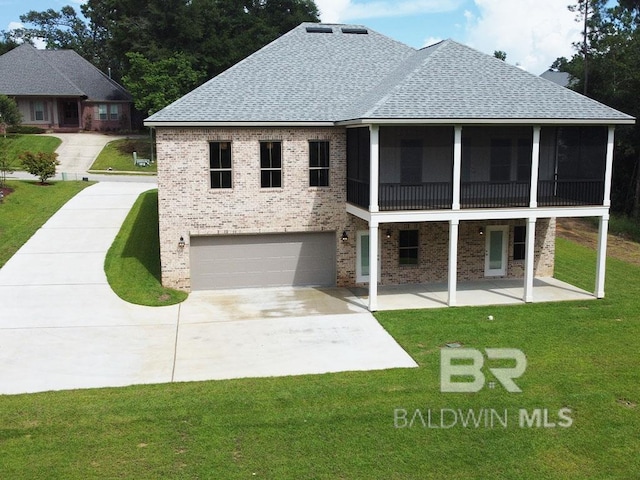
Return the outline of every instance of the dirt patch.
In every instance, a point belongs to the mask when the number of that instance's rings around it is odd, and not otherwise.
[[[597,249],[598,228],[584,219],[578,218],[557,218],[557,236],[577,243],[592,249]],[[627,239],[620,236],[609,234],[607,244],[607,256],[640,266],[640,244]]]

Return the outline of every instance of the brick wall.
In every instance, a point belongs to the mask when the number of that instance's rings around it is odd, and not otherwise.
[[[341,128],[157,128],[161,260],[163,285],[189,291],[189,236],[320,231],[334,231],[336,236],[337,286],[352,286],[356,284],[356,231],[369,229],[366,222],[346,213],[346,130]],[[413,224],[384,224],[380,226],[381,263],[382,267],[381,284],[444,282],[447,278],[448,252],[448,222]],[[458,279],[462,281],[484,278],[485,237],[478,234],[478,228],[490,225],[509,225],[509,250],[508,277],[523,277],[523,261],[513,261],[513,226],[525,224],[523,220],[504,222],[460,222],[459,235]],[[231,141],[233,189],[210,189],[209,143],[213,141]],[[259,141],[282,141],[282,188],[260,188]],[[308,144],[309,140],[328,140],[330,144],[330,187],[309,187]],[[547,276],[553,274],[555,220],[539,219],[536,226],[536,276]],[[415,266],[399,266],[398,261],[398,230],[414,228],[420,230],[419,264]],[[186,240],[185,248],[177,246],[180,236]],[[345,241],[339,239],[345,229],[350,237]],[[387,229],[392,235],[386,238]]]

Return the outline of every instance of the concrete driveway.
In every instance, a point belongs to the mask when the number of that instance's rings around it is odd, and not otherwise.
[[[0,271],[0,395],[66,389],[119,386],[134,384],[303,374],[410,367],[418,366],[363,307],[349,301],[350,292],[340,289],[276,289],[223,292],[197,292],[181,305],[158,308],[131,305],[118,298],[110,289],[103,268],[104,257],[129,210],[139,194],[154,186],[147,183],[102,182],[86,189],[70,201],[39,230]]]

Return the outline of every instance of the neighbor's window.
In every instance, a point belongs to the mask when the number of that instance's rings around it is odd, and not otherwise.
[[[399,265],[417,265],[418,263],[419,237],[418,230],[401,230],[399,233]]]
[[[114,105],[110,105],[110,120],[118,120],[119,118],[119,105],[115,104]]]
[[[309,185],[313,187],[320,187],[329,186],[329,141],[309,141],[309,157],[310,181]]]
[[[266,141],[264,142],[260,142],[260,157],[261,179],[261,188],[278,188],[282,186],[282,149],[281,142],[271,141]]]
[[[210,173],[211,189],[232,188],[231,146],[231,142],[210,142],[209,146],[210,154]]]
[[[514,235],[513,260],[525,260],[526,244],[526,226],[514,226]]]
[[[36,101],[34,102],[33,103],[33,120],[39,121],[43,121],[46,120],[46,116],[45,103],[41,101]]]
[[[106,104],[99,104],[98,107],[98,114],[99,120],[106,120],[108,119],[107,106]]]

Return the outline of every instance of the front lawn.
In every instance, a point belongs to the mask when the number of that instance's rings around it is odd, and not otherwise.
[[[157,163],[152,163],[148,166],[136,166],[133,162],[133,152],[136,151],[139,158],[151,159],[151,141],[147,138],[135,138],[131,139],[122,139],[109,142],[101,152],[89,170],[93,172],[107,173],[110,171],[120,172],[143,173],[156,173],[157,169]]]
[[[9,259],[58,209],[79,192],[92,184],[88,182],[53,182],[43,186],[30,181],[7,181],[7,186],[14,191],[8,195],[0,206],[0,268],[4,265]]]
[[[0,440],[2,451],[0,478],[55,478],[76,479],[97,478],[345,479],[632,479],[640,472],[640,399],[638,357],[640,350],[639,267],[609,259],[606,299],[595,301],[378,313],[379,320],[420,364],[419,368],[278,378],[201,382],[62,392],[0,397]],[[524,392],[508,394],[485,368],[486,388],[472,394],[440,393],[440,347],[454,341],[472,348],[519,348],[527,355],[527,370],[516,382]],[[562,279],[577,279],[592,289],[594,252],[561,239],[557,243],[557,276]],[[520,409],[532,415],[540,411],[539,426],[519,426]],[[562,408],[569,409],[570,426],[558,416]],[[476,427],[469,417],[470,410],[481,420]],[[497,421],[506,412],[506,427]]]
[[[20,169],[19,155],[25,151],[50,153],[55,151],[61,143],[60,139],[55,137],[42,135],[30,135],[8,134],[5,138],[0,135],[0,155],[6,155],[10,163],[14,169]]]

